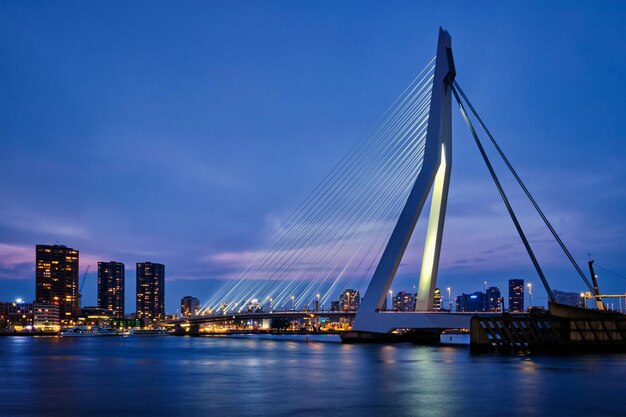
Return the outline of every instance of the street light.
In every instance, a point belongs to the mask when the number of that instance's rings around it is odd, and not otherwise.
[[[320,307],[320,295],[318,292],[317,297],[317,308],[319,311]]]
[[[483,294],[484,292],[483,301],[483,311],[486,311],[486,301],[487,297],[486,292],[486,288],[487,282],[485,281],[483,281]]]
[[[532,284],[530,283],[527,284],[529,295],[529,308],[532,307]]]
[[[391,290],[389,290],[390,298],[390,311],[393,311],[393,291]]]
[[[291,296],[292,306],[292,310],[295,310],[295,299],[294,295]]]
[[[450,307],[450,311],[452,310],[451,295],[451,288],[449,287],[447,287],[448,296],[449,306]]]

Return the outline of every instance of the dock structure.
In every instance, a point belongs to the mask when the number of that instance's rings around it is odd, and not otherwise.
[[[470,349],[476,353],[495,351],[500,352],[523,351],[530,352],[556,350],[561,352],[572,351],[619,351],[626,352],[626,315],[618,312],[592,310],[555,303],[549,303],[549,311],[534,311],[530,313],[491,315],[477,315],[472,318],[470,324]]]

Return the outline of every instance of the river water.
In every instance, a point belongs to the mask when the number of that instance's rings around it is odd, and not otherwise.
[[[527,356],[471,355],[466,347],[425,347],[408,344],[388,345],[342,345],[333,336],[312,338],[306,343],[304,338],[258,337],[164,337],[100,337],[64,338],[0,337],[0,416],[92,417],[105,416],[352,416],[586,416],[626,416],[626,354],[563,356]]]

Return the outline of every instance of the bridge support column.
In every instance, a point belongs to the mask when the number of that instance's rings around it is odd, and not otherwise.
[[[447,199],[451,166],[451,86],[456,74],[452,54],[450,34],[440,28],[430,104],[423,163],[407,200],[368,287],[352,327],[355,331],[386,332],[395,328],[415,328],[407,320],[406,313],[379,313],[382,307],[420,215],[431,189],[433,193],[419,286],[419,293],[415,309],[425,311],[432,309],[433,297],[436,283]]]

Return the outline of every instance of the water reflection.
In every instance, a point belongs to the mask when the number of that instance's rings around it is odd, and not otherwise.
[[[548,356],[471,356],[467,349],[450,347],[438,348],[403,345],[343,345],[332,339],[316,340],[263,338],[36,338],[5,337],[0,340],[0,415],[5,416],[176,416],[180,415],[279,416],[414,416],[485,415],[530,416],[560,413],[570,416],[603,415],[619,415],[623,410],[623,382],[626,372],[625,355],[552,357]]]

